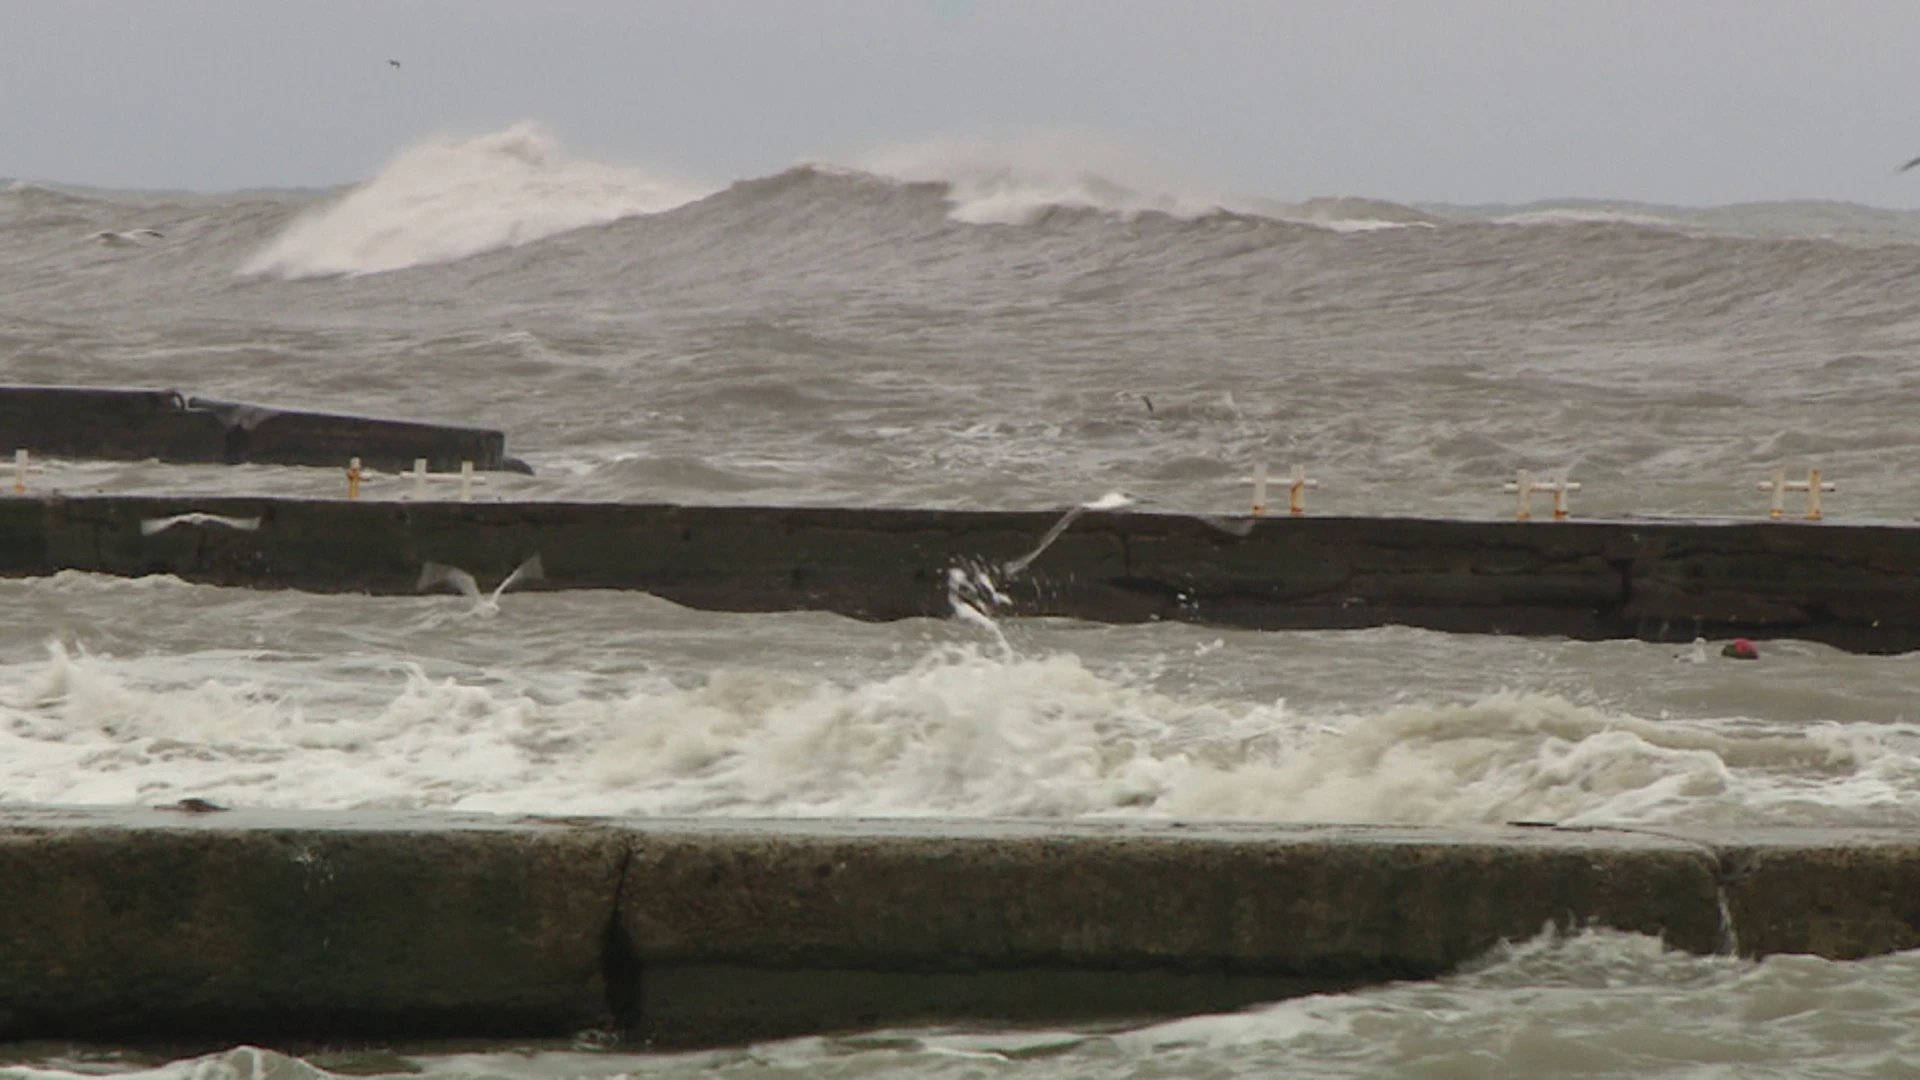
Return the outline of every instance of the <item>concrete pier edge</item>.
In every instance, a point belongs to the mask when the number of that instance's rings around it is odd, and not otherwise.
[[[1685,642],[1695,637],[1794,637],[1870,654],[1920,650],[1920,527],[1908,524],[1631,520],[1540,523],[1399,518],[1207,518],[1171,513],[1086,513],[1022,573],[1004,572],[1060,520],[1059,512],[776,507],[564,502],[474,502],[167,496],[30,495],[0,499],[0,576],[35,576],[71,569],[132,576],[163,573],[200,583],[334,592],[411,593],[427,560],[463,567],[485,583],[498,582],[531,553],[542,555],[546,576],[534,588],[635,589],[693,608],[743,612],[818,610],[875,620],[950,616],[949,571],[998,567],[999,614],[1130,622],[1165,620],[1257,629],[1338,629],[1398,624],[1446,631]]]
[[[598,1030],[663,1049],[909,1024],[1075,1022],[1218,1011],[1307,992],[1442,975],[1497,946],[1555,928],[1607,927],[1658,935],[1677,950],[1856,958],[1920,946],[1920,830],[1310,826],[937,820],[723,820],[506,817],[432,813],[5,806],[0,823],[0,1039],[543,1037]]]
[[[367,468],[398,470],[424,458],[435,471],[457,470],[464,461],[481,470],[530,471],[524,463],[505,455],[505,435],[501,431],[445,424],[293,409],[191,395],[172,389],[122,389],[93,387],[0,385],[0,455],[24,449],[35,455],[93,460],[156,460],[178,463],[309,465],[344,469],[357,456]]]

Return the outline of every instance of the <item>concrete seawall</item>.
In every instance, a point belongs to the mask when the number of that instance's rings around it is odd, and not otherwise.
[[[429,814],[11,807],[0,813],[0,1037],[249,1040],[422,1036],[533,1037],[600,1028],[664,1048],[933,1021],[1051,1022],[1215,1011],[1304,992],[1442,974],[1496,945],[1553,927],[1601,926],[1660,935],[1673,947],[1706,954],[1736,942],[1749,957],[1796,950],[1849,959],[1920,944],[1920,835],[1809,830],[1693,831],[1212,826],[924,821],[673,821],[509,819]]]
[[[1450,631],[1687,641],[1696,636],[1793,636],[1866,653],[1920,649],[1920,526],[1629,520],[1558,523],[1326,517],[1205,520],[1183,515],[1089,513],[1021,575],[1000,575],[1011,615],[1060,615],[1115,622],[1174,620],[1265,629],[1362,627],[1395,623]],[[688,606],[731,611],[824,610],[870,619],[949,615],[948,571],[957,566],[998,566],[1028,553],[1060,515],[1048,512],[678,506],[598,503],[471,503],[51,495],[0,499],[0,575],[21,576],[73,569],[128,575],[164,573],[213,584],[387,593],[411,591],[425,559],[453,564],[495,581],[532,552],[544,557],[545,588],[641,589]],[[186,523],[148,535],[141,522],[198,510],[260,522],[252,531]]]
[[[526,470],[524,464],[505,457],[505,434],[493,430],[287,409],[185,395],[169,390],[0,385],[0,453],[25,448],[35,455],[110,460],[156,460],[180,463],[261,463],[345,468],[351,457],[361,457],[364,467],[391,470],[409,468],[416,458],[425,458],[435,471],[457,470],[467,460],[480,469]]]

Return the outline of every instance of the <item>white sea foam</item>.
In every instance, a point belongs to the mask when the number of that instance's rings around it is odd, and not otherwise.
[[[1417,227],[1422,228],[1433,228],[1433,224],[1422,222],[1405,222],[1363,218],[1359,219],[1301,220],[1296,223],[1309,224],[1334,232],[1351,233],[1374,232],[1386,230]]]
[[[1338,232],[1366,232],[1435,224],[1425,215],[1408,207],[1377,200],[1323,198],[1295,204],[1265,196],[1231,192],[1169,165],[1141,147],[1110,136],[1078,130],[1039,130],[1016,135],[938,137],[887,147],[854,157],[851,166],[815,165],[824,172],[865,173],[904,182],[946,184],[953,220],[975,224],[1029,225],[1054,209],[1090,210],[1130,219],[1151,212],[1189,221],[1219,213],[1244,214]]]
[[[569,158],[553,138],[531,123],[524,123],[496,132],[467,139],[438,138],[400,152],[371,179],[295,222],[243,265],[241,273],[294,278],[338,274],[367,274],[454,260],[495,249],[520,245],[570,230],[667,210],[703,196],[706,190],[639,170]]]
[[[1073,654],[1001,659],[971,647],[941,647],[898,673],[846,683],[818,677],[723,669],[693,686],[641,675],[610,695],[569,697],[523,689],[491,676],[485,685],[397,670],[397,696],[364,707],[307,707],[264,680],[180,675],[177,663],[113,660],[55,647],[45,664],[13,666],[0,684],[0,801],[117,803],[170,801],[191,794],[233,804],[302,807],[415,806],[510,812],[899,816],[1162,817],[1310,822],[1495,823],[1518,819],[1569,823],[1740,822],[1920,822],[1920,764],[1914,732],[1888,725],[1816,725],[1804,734],[1752,734],[1606,713],[1548,695],[1496,695],[1460,705],[1412,705],[1368,715],[1298,715],[1284,705],[1185,699],[1091,671]],[[236,658],[221,670],[245,672],[267,661]]]
[[[1153,1059],[1163,1074],[1252,1075],[1248,1062],[1284,1061],[1300,1075],[1435,1076],[1651,1076],[1674,1077],[1909,1075],[1920,1040],[1915,1036],[1913,990],[1920,981],[1920,952],[1849,962],[1783,954],[1758,962],[1725,956],[1699,957],[1665,947],[1653,937],[1590,929],[1570,934],[1544,933],[1529,941],[1500,947],[1466,970],[1437,980],[1402,983],[1347,994],[1305,996],[1238,1013],[1182,1019],[1112,1036],[1109,1045],[1130,1060]]]
[[[1561,226],[1595,224],[1624,225],[1676,230],[1682,223],[1650,212],[1600,207],[1558,207],[1526,210],[1491,218],[1494,224],[1533,226]]]

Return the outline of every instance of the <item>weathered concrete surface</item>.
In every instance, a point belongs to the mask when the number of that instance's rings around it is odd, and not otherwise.
[[[1756,522],[1600,521],[1533,523],[1377,518],[1242,518],[1243,536],[1187,515],[1086,514],[1022,575],[1001,575],[1011,615],[1059,615],[1120,622],[1163,619],[1268,629],[1409,625],[1451,631],[1688,641],[1695,636],[1799,637],[1857,651],[1896,652],[1920,648],[1920,527]],[[958,565],[998,566],[1027,553],[1059,516],[1045,512],[675,506],[596,503],[489,503],[35,496],[0,499],[0,575],[39,575],[70,568],[131,575],[162,572],[215,584],[394,593],[413,589],[423,559],[449,563],[496,581],[533,551],[543,555],[547,588],[640,589],[693,607],[741,611],[819,609],[870,619],[948,615],[947,570]],[[191,510],[262,519],[257,532],[189,525],[143,536],[139,522]]]
[[[1715,848],[1722,863],[1728,906],[1742,954],[1810,953],[1837,959],[1852,959],[1920,947],[1920,832],[1896,830],[1835,836],[1831,830],[1778,830],[1681,833]]]
[[[1039,1021],[1225,1009],[1304,992],[1440,974],[1506,940],[1530,938],[1548,926],[1602,925],[1660,935],[1678,947],[1711,952],[1721,939],[1713,857],[1696,845],[1631,834],[1564,836],[1519,829],[1481,831],[1357,828],[1028,826],[954,823],[894,826],[871,824],[659,825],[637,833],[620,920],[638,961],[636,1035],[673,1046],[972,1017]]]
[[[457,470],[463,461],[472,461],[478,470],[525,469],[525,465],[506,457],[503,433],[485,429],[292,410],[185,395],[175,391],[70,387],[0,386],[0,454],[23,448],[41,456],[115,460],[155,459],[181,463],[264,463],[345,468],[350,458],[359,457],[366,468],[393,470],[409,468],[416,458],[426,458],[435,471]]]
[[[1749,957],[1796,950],[1845,959],[1920,945],[1920,832],[1910,830],[1435,828],[1057,822],[517,819],[407,812],[181,811],[0,806],[0,1038],[298,1040],[420,1036],[535,1037],[611,1028],[663,1048],[922,1022],[1114,1019],[1225,1009],[1299,993],[1441,974],[1503,940],[1530,938],[1546,927],[1602,926],[1659,935],[1673,947],[1703,953],[1737,945]]]
[[[80,812],[15,808],[0,815],[0,1039],[64,1037],[256,1039],[290,1037],[568,1032],[606,1023],[603,951],[625,855],[623,840],[605,832],[452,817],[142,811]]]

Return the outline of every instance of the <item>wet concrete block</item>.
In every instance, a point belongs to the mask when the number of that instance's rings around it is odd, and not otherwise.
[[[1257,520],[1243,539],[1193,519],[1169,518],[1127,525],[1131,571],[1136,579],[1180,581],[1183,602],[1159,612],[1157,617],[1270,629],[1362,627],[1396,623],[1442,630],[1511,633],[1554,633],[1588,637],[1615,636],[1610,614],[1621,604],[1624,580],[1621,560],[1606,550],[1607,532],[1578,526],[1392,519],[1285,518]]]
[[[0,453],[24,448],[39,456],[113,460],[218,461],[224,458],[225,430],[217,418],[206,412],[189,410],[185,396],[170,390],[27,386],[0,386]]]
[[[0,453],[24,448],[36,455],[81,459],[124,460],[154,459],[178,463],[258,463],[342,467],[355,456],[368,468],[399,470],[424,457],[434,471],[456,471],[464,460],[478,468],[528,471],[523,463],[505,457],[505,434],[489,429],[286,409],[186,395],[173,390],[0,385]]]
[[[697,1043],[883,1024],[989,1017],[1035,1022],[1083,1014],[1080,987],[1097,973],[1118,983],[1109,993],[1132,1014],[1175,1013],[1197,998],[1243,1004],[1290,991],[1432,976],[1479,955],[1499,941],[1532,937],[1546,927],[1596,924],[1663,935],[1677,947],[1710,952],[1720,934],[1712,857],[1696,846],[1639,836],[1537,838],[1524,829],[1490,831],[1300,828],[1023,826],[942,822],[934,829],[864,823],[761,823],[735,826],[667,824],[636,830],[620,923],[639,964],[638,1033],[669,1043]],[[782,1002],[744,1033],[728,1000]],[[909,976],[921,979],[912,995],[887,989]]]
[[[1727,903],[1741,955],[1759,957],[1779,953],[1810,953],[1842,961],[1920,947],[1920,833],[1849,830],[1837,836],[1833,831],[1758,830],[1714,835],[1725,871]]]
[[[1920,530],[1907,526],[1786,523],[1745,523],[1633,530],[1645,549],[1634,561],[1624,619],[1644,625],[1656,620],[1674,627],[1672,637],[1679,637],[1689,625],[1734,633],[1806,636],[1844,648],[1883,652],[1908,650],[1920,643]]]
[[[365,468],[392,470],[409,469],[415,460],[424,458],[433,472],[459,471],[462,462],[471,461],[479,471],[506,468],[505,435],[498,431],[410,421],[291,410],[198,397],[188,398],[188,409],[214,416],[223,430],[222,456],[227,463],[249,462],[271,464],[344,466],[352,457],[360,457]]]
[[[527,827],[448,816],[327,816],[252,811],[194,814],[149,810],[68,812],[14,809],[0,818],[0,1038],[214,1038],[566,1034],[607,1022],[602,957],[623,854],[620,843],[602,831]]]
[[[23,576],[48,573],[62,562],[54,557],[49,522],[51,507],[39,499],[13,498],[0,497],[0,575]]]
[[[507,819],[415,812],[181,811],[0,807],[0,1039],[335,1040],[380,1037],[534,1037],[611,1026],[662,1048],[918,1023],[1114,1020],[1226,1009],[1301,993],[1437,975],[1543,929],[1599,926],[1659,935],[1672,947],[1707,954],[1734,940],[1747,956],[1805,951],[1842,960],[1920,946],[1920,840],[1913,830],[1436,828],[961,821]]]
[[[1169,620],[1260,629],[1341,628],[1401,624],[1446,631],[1685,641],[1697,636],[1792,636],[1857,651],[1889,653],[1920,648],[1920,527],[1615,521],[1543,523],[1314,518],[1227,522],[1158,514],[1087,514],[1021,574],[1007,572],[1060,518],[1052,512],[686,506],[631,504],[29,495],[0,501],[0,572],[17,575],[80,569],[122,574],[165,572],[213,584],[395,593],[412,591],[424,561],[448,563],[495,582],[536,551],[547,568],[542,588],[639,589],[695,608],[734,611],[824,610],[866,619],[949,616],[948,573],[955,568],[987,569],[1010,601],[996,613],[1125,622]],[[243,534],[199,525],[148,537],[140,521],[194,511],[260,519],[260,529]]]
[[[810,1034],[865,1031],[911,1025],[1006,1024],[1147,1022],[1173,1016],[1226,1012],[1308,994],[1338,992],[1364,985],[1366,981],[1248,973],[1042,968],[895,971],[860,968],[781,969],[732,964],[648,966],[640,975],[638,999],[645,1007],[629,1036],[659,1049],[730,1045]]]
[[[1227,595],[1258,595],[1277,602],[1340,595],[1354,577],[1356,551],[1333,530],[1272,520],[1253,522],[1247,535],[1241,538],[1198,521],[1174,519],[1145,525],[1138,523],[1124,532],[1129,573],[1138,578],[1174,581],[1186,592],[1206,600]]]

